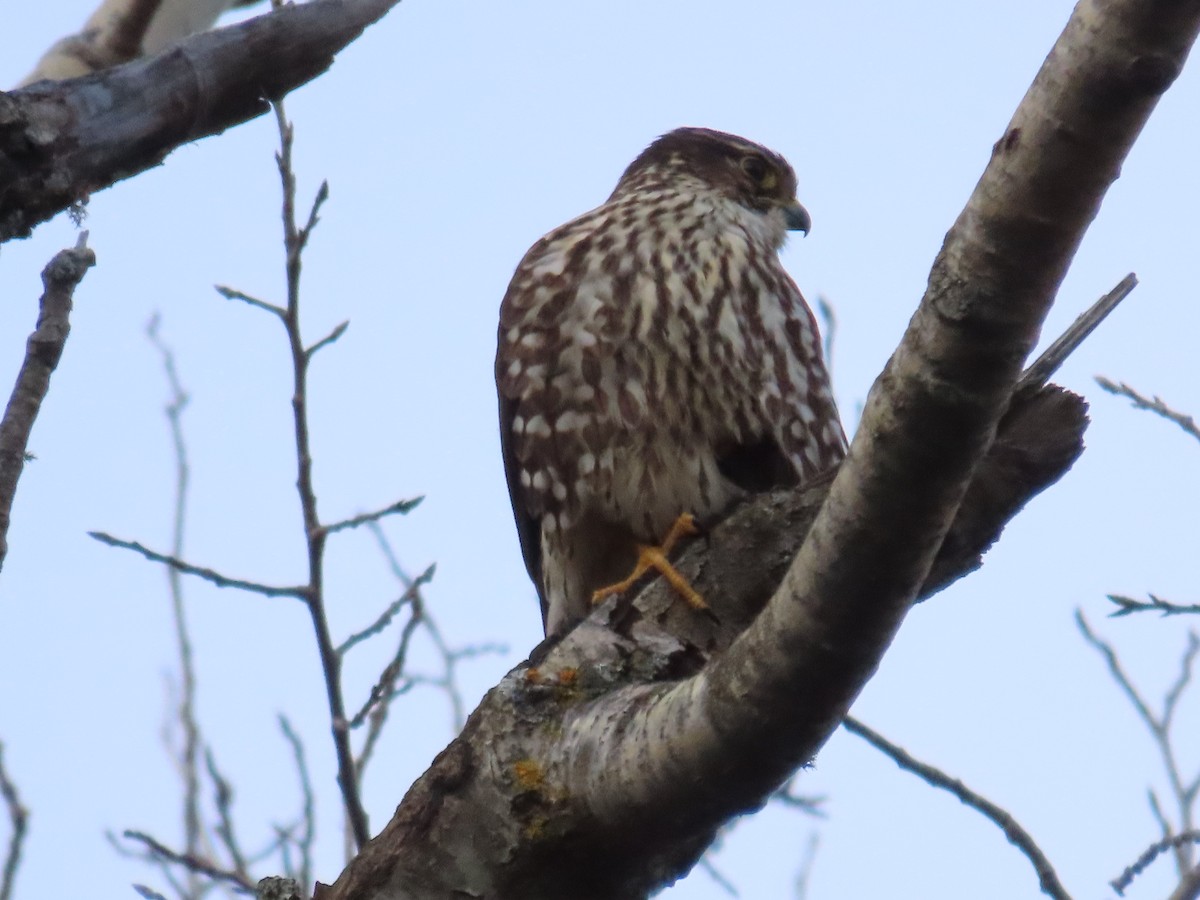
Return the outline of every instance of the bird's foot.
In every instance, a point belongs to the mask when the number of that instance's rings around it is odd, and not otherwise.
[[[700,595],[669,561],[668,555],[677,543],[685,537],[701,534],[692,514],[684,513],[675,521],[659,546],[638,545],[638,558],[632,573],[621,581],[594,591],[592,598],[593,604],[598,604],[612,595],[623,593],[633,587],[642,576],[652,569],[660,573],[677,593],[694,609],[708,609],[707,604]]]

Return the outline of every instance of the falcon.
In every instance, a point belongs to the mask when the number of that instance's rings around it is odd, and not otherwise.
[[[704,602],[666,558],[678,541],[749,494],[801,483],[841,460],[847,445],[829,383],[814,316],[777,256],[790,230],[809,231],[810,215],[796,200],[796,175],[783,157],[742,137],[703,128],[680,128],[655,140],[625,171],[608,201],[537,240],[521,261],[501,303],[496,368],[502,445],[509,490],[526,567],[538,591],[547,636],[559,635],[588,614],[594,602],[628,588],[648,569],[658,570],[694,606]]]

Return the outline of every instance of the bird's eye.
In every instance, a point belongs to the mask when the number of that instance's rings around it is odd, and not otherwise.
[[[744,173],[748,175],[756,184],[762,184],[766,178],[768,173],[768,168],[766,163],[760,156],[744,156],[741,162],[741,167]]]

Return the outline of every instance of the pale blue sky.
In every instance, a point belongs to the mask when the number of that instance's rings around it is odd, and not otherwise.
[[[420,493],[425,505],[387,530],[411,570],[439,563],[427,597],[452,643],[506,642],[511,652],[466,666],[463,687],[475,699],[537,642],[541,623],[513,532],[498,447],[492,369],[497,305],[521,253],[544,231],[602,201],[632,157],[657,134],[686,123],[739,132],[788,156],[815,229],[783,255],[804,292],[829,297],[840,315],[833,379],[848,424],[917,305],[933,257],[1073,4],[1060,0],[838,4],[799,2],[411,2],[403,4],[340,56],[330,73],[287,101],[297,128],[297,165],[305,197],[326,177],[333,193],[307,257],[304,308],[310,338],[349,318],[351,330],[313,366],[314,453],[322,513],[330,520]],[[291,450],[285,344],[274,320],[213,293],[215,282],[277,300],[282,283],[274,125],[267,118],[176,151],[162,167],[93,197],[87,225],[99,262],[77,293],[72,335],[29,448],[38,456],[21,481],[0,592],[0,740],[33,817],[18,897],[61,897],[65,857],[98,897],[132,897],[131,881],[165,886],[152,871],[114,856],[102,832],[136,827],[178,842],[177,783],[158,742],[174,653],[163,572],[85,537],[93,528],[167,547],[173,474],[159,361],[142,330],[156,310],[193,400],[185,418],[194,475],[187,557],[239,576],[293,584],[303,577]],[[1116,643],[1139,681],[1155,699],[1173,677],[1187,622],[1157,619],[1106,621],[1105,592],[1146,592],[1195,603],[1200,472],[1195,441],[1093,386],[1102,373],[1200,414],[1197,122],[1200,77],[1195,62],[1161,104],[1084,243],[1047,328],[1050,337],[1130,270],[1143,284],[1057,378],[1093,401],[1087,452],[1072,472],[1017,519],[979,572],[913,613],[854,713],[918,756],[946,769],[1008,809],[1035,835],[1077,897],[1110,896],[1106,884],[1156,836],[1144,789],[1163,784],[1154,747],[1071,623],[1078,606]],[[1037,895],[1034,873],[996,828],[847,735],[836,735],[798,786],[829,797],[826,823],[773,809],[737,826],[713,861],[746,898],[787,898],[811,830],[821,833],[810,898],[1011,898]],[[301,606],[188,583],[205,729],[238,793],[246,833],[261,840],[296,808],[293,773],[274,716],[285,711],[303,730],[320,793],[318,878],[330,882],[340,869],[339,816],[315,655]],[[420,692],[400,702],[364,788],[375,831],[453,731],[442,698]],[[35,316],[41,266],[76,236],[64,216],[0,252],[0,379],[13,377]],[[395,591],[368,536],[334,539],[329,567],[331,620],[341,636],[366,624]],[[94,0],[23,4],[5,18],[0,84],[14,85],[45,47],[83,22]],[[350,663],[349,691],[362,697],[387,653],[382,645]],[[1184,761],[1200,766],[1197,697],[1179,724]],[[664,897],[703,900],[726,895],[699,870]],[[1171,868],[1163,859],[1128,894],[1162,897]]]

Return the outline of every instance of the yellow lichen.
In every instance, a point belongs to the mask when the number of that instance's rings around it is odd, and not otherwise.
[[[535,790],[542,786],[544,779],[544,774],[540,765],[532,759],[522,759],[513,764],[513,770],[519,785],[526,790]]]

